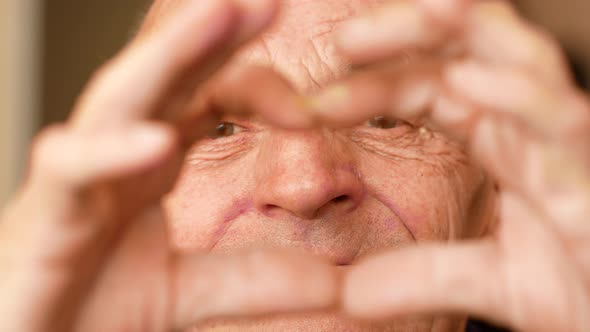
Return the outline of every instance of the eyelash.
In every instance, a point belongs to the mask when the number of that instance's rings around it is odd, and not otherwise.
[[[372,128],[385,130],[394,129],[401,126],[406,125],[412,125],[405,121],[398,119],[393,118],[389,118],[385,116],[377,116],[365,122],[365,125]]]
[[[218,140],[236,135],[237,134],[248,130],[247,128],[231,122],[221,122],[215,129],[215,134],[210,135],[209,138],[216,140]],[[226,131],[231,128],[231,133],[227,134]],[[238,132],[235,131],[238,130]]]

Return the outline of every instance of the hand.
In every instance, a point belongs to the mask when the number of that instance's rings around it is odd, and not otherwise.
[[[70,122],[47,130],[37,139],[26,185],[4,212],[0,226],[0,292],[1,331],[133,331],[182,329],[200,320],[216,316],[255,315],[295,310],[324,308],[335,302],[334,272],[321,261],[307,258],[295,253],[254,251],[230,257],[194,256],[182,255],[170,251],[159,198],[169,191],[176,178],[186,145],[193,139],[207,134],[207,128],[214,127],[215,115],[205,107],[188,114],[195,92],[228,58],[232,52],[268,25],[277,10],[277,0],[217,0],[213,1],[187,1],[166,23],[137,40],[115,60],[99,72],[80,101]]]
[[[431,123],[468,144],[472,153],[496,180],[499,187],[499,224],[497,230],[487,238],[449,245],[429,245],[388,253],[368,260],[353,269],[344,281],[343,308],[355,316],[374,318],[416,314],[451,313],[471,314],[523,331],[586,331],[590,325],[590,150],[590,104],[587,98],[572,82],[559,47],[545,34],[521,19],[505,1],[482,2],[422,0],[391,2],[368,15],[343,26],[337,35],[337,44],[354,62],[374,65],[407,52],[420,53],[419,61],[410,61],[407,70],[400,68],[392,75],[369,73],[347,79],[317,96],[313,103],[324,122],[349,125],[383,113],[384,106],[390,116],[407,118],[427,116]],[[435,65],[423,66],[424,58]]]

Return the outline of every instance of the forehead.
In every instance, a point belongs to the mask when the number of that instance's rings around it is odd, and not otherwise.
[[[339,24],[347,19],[358,15],[384,0],[282,0],[282,10],[276,21],[265,33],[245,47],[236,55],[233,65],[252,64],[270,66],[283,75],[301,92],[308,92],[316,90],[330,82],[347,74],[350,67],[348,61],[337,53],[331,42],[331,34]],[[146,20],[146,25],[155,25],[180,2],[185,0],[156,0]]]

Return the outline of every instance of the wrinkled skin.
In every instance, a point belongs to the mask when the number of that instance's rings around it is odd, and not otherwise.
[[[429,241],[447,241],[484,234],[493,221],[494,188],[482,171],[467,156],[462,147],[439,133],[421,128],[420,124],[399,123],[395,128],[383,129],[364,124],[348,129],[328,129],[284,130],[257,119],[227,118],[223,120],[235,124],[233,135],[199,141],[188,154],[181,178],[166,203],[173,245],[183,249],[229,252],[247,247],[268,246],[299,248],[327,258],[335,265],[351,265],[368,254]],[[286,1],[281,17],[269,31],[238,55],[231,65],[238,67],[257,65],[270,66],[285,76],[299,93],[308,94],[352,72],[351,65],[333,49],[330,34],[340,22],[370,8],[374,1]],[[273,318],[239,322],[212,323],[218,329],[337,331],[361,329],[395,331],[455,331],[464,324],[464,317],[455,320],[441,317],[373,324],[356,323],[338,314],[316,314],[284,318]],[[155,11],[164,6],[156,2]],[[151,13],[156,18],[164,15]]]
[[[6,314],[0,325],[2,331],[158,331],[187,329],[326,330],[462,331],[468,313],[523,331],[586,331],[590,323],[590,272],[588,215],[590,204],[589,154],[590,101],[573,83],[556,42],[521,18],[503,1],[390,0],[364,18],[346,20],[374,3],[360,2],[283,2],[286,8],[272,29],[244,49],[240,47],[269,25],[279,6],[275,0],[157,1],[140,35],[92,79],[68,122],[48,129],[38,137],[31,153],[30,172],[20,191],[3,212],[0,224],[0,312]],[[325,36],[336,27],[337,54]],[[226,60],[238,49],[243,50],[226,66]],[[269,65],[286,76],[286,80],[268,69]],[[468,145],[465,149],[440,132]],[[467,157],[466,150],[478,161],[480,168]]]

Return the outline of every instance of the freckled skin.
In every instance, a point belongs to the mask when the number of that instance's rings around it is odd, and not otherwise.
[[[172,239],[175,246],[184,250],[231,251],[253,246],[273,246],[299,248],[325,257],[335,264],[351,264],[369,254],[428,241],[444,241],[480,235],[489,228],[492,219],[489,212],[493,205],[493,186],[465,154],[461,147],[439,134],[408,125],[387,129],[372,128],[367,126],[335,130],[325,128],[300,131],[289,131],[272,127],[260,121],[231,121],[250,130],[216,140],[204,139],[192,148],[177,186],[166,202]],[[340,0],[334,1],[294,1],[286,1],[281,18],[271,30],[241,53],[232,65],[239,66],[252,63],[267,65],[284,74],[301,93],[310,93],[350,72],[346,60],[338,56],[329,43],[329,33],[340,22],[381,1]],[[369,323],[356,322],[336,314],[322,313],[237,321],[210,322],[194,330],[314,331],[462,331],[466,317],[434,317]],[[169,1],[157,1],[148,19],[152,25],[170,8]]]

